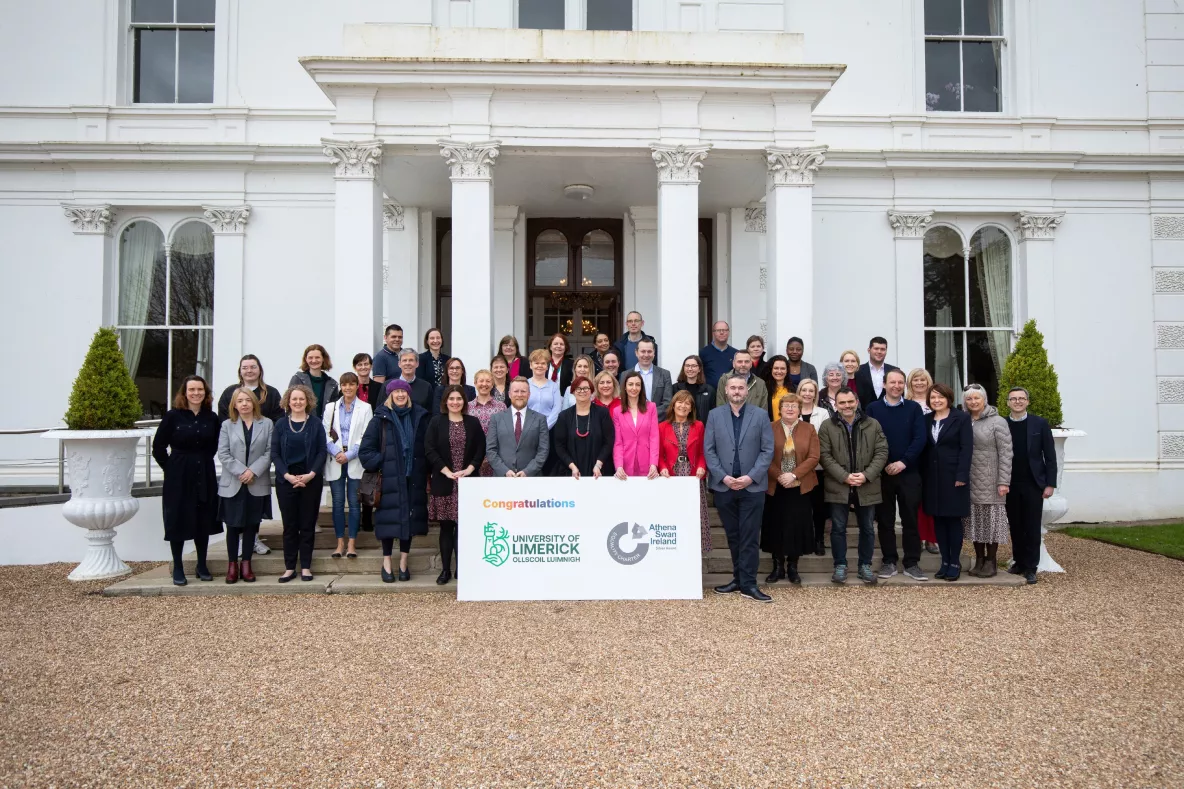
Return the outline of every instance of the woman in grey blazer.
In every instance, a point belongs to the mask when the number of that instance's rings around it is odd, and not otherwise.
[[[222,423],[217,452],[221,467],[218,489],[220,518],[226,525],[226,541],[229,559],[226,583],[233,584],[241,577],[244,582],[255,582],[249,549],[244,560],[239,561],[239,545],[253,546],[262,519],[272,519],[270,481],[272,421],[261,415],[259,401],[249,388],[241,387],[232,394],[228,419]]]

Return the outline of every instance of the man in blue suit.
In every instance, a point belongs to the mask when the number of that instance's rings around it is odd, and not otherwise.
[[[1015,562],[1008,572],[1024,575],[1028,584],[1035,584],[1040,555],[1043,502],[1053,494],[1057,480],[1057,462],[1053,437],[1048,420],[1027,412],[1030,396],[1026,389],[1017,386],[1008,392],[1009,423],[1013,449],[1013,464],[1010,488],[1005,502]]]
[[[746,598],[760,602],[772,602],[771,598],[758,588],[756,578],[759,560],[759,540],[764,501],[768,485],[767,473],[774,451],[774,441],[770,422],[764,408],[747,405],[748,386],[745,376],[733,372],[727,377],[725,388],[727,403],[713,409],[708,415],[704,438],[704,453],[709,474],[709,481],[727,538],[733,564],[733,578],[730,583],[714,588],[717,594],[741,593]]]

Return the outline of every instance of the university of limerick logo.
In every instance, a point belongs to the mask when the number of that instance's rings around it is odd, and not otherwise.
[[[510,552],[508,534],[506,530],[491,522],[484,526],[485,543],[483,560],[496,567],[502,565],[508,560]]]
[[[607,540],[607,547],[611,558],[622,565],[634,565],[640,562],[647,554],[650,547],[649,534],[646,528],[639,524],[633,524],[631,530],[629,522],[623,522],[618,524],[609,532]],[[622,548],[621,540],[629,532],[632,550],[626,551]]]

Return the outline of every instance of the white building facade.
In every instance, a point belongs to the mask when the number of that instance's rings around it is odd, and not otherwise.
[[[712,320],[730,321],[734,345],[756,333],[776,354],[794,334],[805,339],[806,359],[819,366],[881,334],[890,341],[889,361],[907,369],[922,366],[953,387],[977,380],[992,390],[1020,326],[1035,317],[1060,377],[1066,424],[1089,434],[1071,442],[1063,486],[1077,520],[1168,517],[1184,511],[1184,20],[1173,0],[475,0],[48,0],[32,5],[9,2],[0,55],[9,78],[0,83],[0,316],[11,383],[0,396],[0,429],[56,425],[92,333],[99,325],[116,325],[150,417],[161,414],[180,378],[195,371],[226,387],[242,353],[260,356],[269,382],[283,388],[308,343],[324,344],[339,374],[357,351],[375,351],[384,323],[398,322],[415,348],[434,325],[471,372],[484,367],[505,333],[532,349],[560,330],[582,351],[598,329],[620,335],[627,310],[640,310],[670,369],[705,343]],[[46,482],[56,474],[39,442],[9,437],[0,447],[0,485]]]

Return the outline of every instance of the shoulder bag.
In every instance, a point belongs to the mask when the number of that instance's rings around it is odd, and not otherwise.
[[[381,500],[382,492],[382,472],[381,467],[376,471],[364,471],[358,486],[357,496],[360,503],[374,509],[378,508]],[[386,424],[380,424],[380,453],[385,463],[386,433]]]

